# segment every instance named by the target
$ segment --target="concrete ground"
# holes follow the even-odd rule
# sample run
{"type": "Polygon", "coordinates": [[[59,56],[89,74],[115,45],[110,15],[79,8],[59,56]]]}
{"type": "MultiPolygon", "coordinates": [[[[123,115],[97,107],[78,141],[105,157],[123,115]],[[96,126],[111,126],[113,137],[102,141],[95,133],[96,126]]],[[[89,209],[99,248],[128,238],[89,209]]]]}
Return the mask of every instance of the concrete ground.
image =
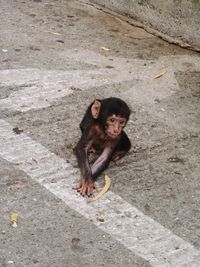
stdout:
{"type": "MultiPolygon", "coordinates": [[[[113,266],[170,266],[200,267],[200,262],[200,132],[200,55],[163,41],[139,28],[134,27],[121,20],[78,1],[22,0],[0,0],[0,62],[0,215],[0,266],[113,266]],[[129,154],[116,164],[112,163],[106,171],[112,182],[111,190],[93,206],[71,189],[72,184],[79,179],[79,172],[76,161],[71,152],[71,146],[80,136],[79,123],[86,108],[95,97],[102,98],[114,96],[124,99],[132,109],[132,114],[126,130],[132,142],[132,148],[129,154]],[[9,222],[12,211],[18,214],[17,228],[13,228],[9,222]]],[[[99,179],[99,188],[103,186],[103,175],[99,179]]]]}

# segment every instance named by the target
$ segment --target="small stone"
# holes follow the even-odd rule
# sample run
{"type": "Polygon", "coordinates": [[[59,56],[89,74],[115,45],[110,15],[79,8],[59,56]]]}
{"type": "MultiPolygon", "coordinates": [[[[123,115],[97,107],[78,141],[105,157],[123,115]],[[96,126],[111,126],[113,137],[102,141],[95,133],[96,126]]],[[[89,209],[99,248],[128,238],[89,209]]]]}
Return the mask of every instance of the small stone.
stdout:
{"type": "Polygon", "coordinates": [[[97,221],[102,222],[104,222],[105,221],[103,217],[99,216],[96,217],[97,221]]]}

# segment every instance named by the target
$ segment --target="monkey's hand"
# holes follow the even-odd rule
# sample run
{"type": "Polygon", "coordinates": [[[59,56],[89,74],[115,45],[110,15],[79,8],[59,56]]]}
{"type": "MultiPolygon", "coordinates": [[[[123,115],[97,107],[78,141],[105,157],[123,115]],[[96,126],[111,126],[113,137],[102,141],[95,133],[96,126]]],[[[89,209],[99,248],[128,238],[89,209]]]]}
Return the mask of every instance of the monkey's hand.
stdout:
{"type": "Polygon", "coordinates": [[[93,192],[96,187],[94,182],[89,182],[81,181],[79,184],[74,186],[73,189],[80,193],[83,196],[88,196],[88,197],[92,195],[93,192]]]}

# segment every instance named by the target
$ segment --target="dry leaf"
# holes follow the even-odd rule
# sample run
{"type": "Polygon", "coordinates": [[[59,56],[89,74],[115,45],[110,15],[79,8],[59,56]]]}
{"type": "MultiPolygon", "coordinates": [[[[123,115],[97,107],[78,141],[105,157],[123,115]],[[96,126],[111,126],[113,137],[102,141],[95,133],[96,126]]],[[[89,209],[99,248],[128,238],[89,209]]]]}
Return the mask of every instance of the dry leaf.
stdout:
{"type": "Polygon", "coordinates": [[[12,226],[16,228],[17,226],[17,215],[18,217],[17,213],[13,212],[11,214],[11,220],[12,226]]]}
{"type": "Polygon", "coordinates": [[[105,47],[101,47],[102,50],[106,51],[110,51],[111,49],[105,47]]]}
{"type": "Polygon", "coordinates": [[[71,86],[70,89],[74,91],[81,91],[83,90],[75,86],[71,86]]]}
{"type": "Polygon", "coordinates": [[[63,34],[55,32],[49,31],[45,31],[45,32],[55,35],[61,35],[63,34]]]}
{"type": "Polygon", "coordinates": [[[34,51],[40,51],[40,48],[36,46],[30,46],[30,49],[34,51]]]}
{"type": "Polygon", "coordinates": [[[164,75],[167,71],[167,69],[162,69],[158,74],[154,76],[154,79],[157,79],[164,75]]]}

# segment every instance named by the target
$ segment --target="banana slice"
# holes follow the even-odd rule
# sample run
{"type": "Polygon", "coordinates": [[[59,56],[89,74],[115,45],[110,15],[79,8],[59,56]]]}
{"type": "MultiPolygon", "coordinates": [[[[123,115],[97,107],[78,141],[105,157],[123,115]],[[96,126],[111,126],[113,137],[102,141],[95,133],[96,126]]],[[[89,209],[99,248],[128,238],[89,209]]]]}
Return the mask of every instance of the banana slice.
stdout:
{"type": "Polygon", "coordinates": [[[110,178],[109,178],[106,174],[104,178],[105,180],[105,184],[102,190],[94,197],[89,200],[89,202],[93,202],[97,200],[103,196],[108,190],[110,188],[111,182],[110,178]]]}

